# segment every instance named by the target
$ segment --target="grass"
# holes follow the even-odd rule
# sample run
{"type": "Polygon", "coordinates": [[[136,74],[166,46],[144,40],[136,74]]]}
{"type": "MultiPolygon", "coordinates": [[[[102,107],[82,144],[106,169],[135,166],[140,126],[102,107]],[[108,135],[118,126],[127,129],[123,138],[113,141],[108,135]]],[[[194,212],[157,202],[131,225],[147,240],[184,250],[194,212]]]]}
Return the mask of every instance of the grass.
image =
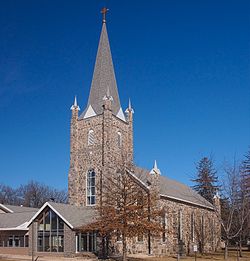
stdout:
{"type": "MultiPolygon", "coordinates": [[[[224,261],[224,253],[222,252],[218,252],[218,253],[203,255],[197,255],[197,261],[224,261]]],[[[175,256],[171,256],[173,257],[148,257],[143,259],[143,260],[150,261],[172,261],[177,260],[177,257],[175,256]]],[[[228,261],[237,261],[237,252],[235,251],[229,251],[229,256],[227,260],[228,261]]],[[[239,261],[250,261],[250,252],[244,251],[243,253],[243,257],[239,257],[239,261]]],[[[195,257],[193,256],[187,256],[186,257],[182,257],[181,256],[180,261],[195,261],[195,257]]],[[[129,261],[141,261],[142,259],[138,257],[139,258],[130,258],[129,261]]]]}
{"type": "MultiPolygon", "coordinates": [[[[219,252],[217,253],[211,254],[200,256],[202,255],[197,255],[197,261],[224,261],[224,254],[223,252],[219,252]]],[[[151,257],[147,256],[149,257],[142,258],[136,257],[130,257],[128,261],[140,261],[144,260],[149,261],[173,261],[177,260],[177,257],[151,257]]],[[[239,261],[250,261],[250,251],[244,251],[243,253],[243,257],[241,257],[240,256],[239,261]]],[[[228,261],[237,261],[237,252],[235,251],[229,251],[229,256],[228,261]]],[[[181,257],[180,261],[195,261],[195,257],[193,256],[189,256],[185,257],[181,257]]],[[[0,261],[17,261],[17,259],[13,260],[9,259],[1,259],[1,257],[0,256],[0,261]]],[[[81,259],[77,258],[76,261],[80,261],[85,259],[81,259]]],[[[89,261],[91,260],[89,259],[88,259],[89,261]]]]}

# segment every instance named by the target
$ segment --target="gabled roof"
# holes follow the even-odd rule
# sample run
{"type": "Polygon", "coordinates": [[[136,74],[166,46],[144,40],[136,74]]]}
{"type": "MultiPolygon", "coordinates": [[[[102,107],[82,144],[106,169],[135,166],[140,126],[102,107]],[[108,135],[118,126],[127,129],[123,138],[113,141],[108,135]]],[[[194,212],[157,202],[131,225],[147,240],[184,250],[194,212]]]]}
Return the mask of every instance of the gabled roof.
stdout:
{"type": "Polygon", "coordinates": [[[79,118],[82,119],[87,118],[91,116],[102,114],[103,110],[104,99],[108,93],[111,98],[112,96],[112,111],[114,115],[124,120],[126,120],[124,116],[123,111],[119,112],[121,109],[120,101],[117,86],[112,57],[109,42],[106,26],[106,23],[103,23],[97,54],[93,76],[91,86],[88,102],[86,108],[80,116],[79,118]]]}
{"type": "Polygon", "coordinates": [[[5,210],[6,210],[6,213],[12,213],[33,212],[38,210],[38,208],[33,208],[29,207],[19,206],[4,204],[0,204],[0,209],[5,210]]]}
{"type": "Polygon", "coordinates": [[[94,221],[94,219],[97,214],[96,210],[95,210],[91,207],[76,206],[67,204],[51,202],[46,202],[39,210],[31,219],[28,224],[28,226],[33,222],[46,207],[48,207],[54,211],[71,229],[77,228],[88,224],[94,221]]]}
{"type": "MultiPolygon", "coordinates": [[[[186,185],[180,182],[170,179],[169,178],[165,176],[159,175],[160,193],[161,196],[172,200],[181,201],[181,202],[190,204],[206,208],[213,210],[214,209],[213,205],[201,196],[196,192],[186,185]]],[[[149,181],[151,184],[152,174],[147,170],[139,167],[135,167],[135,171],[134,173],[146,188],[149,181]]]]}
{"type": "Polygon", "coordinates": [[[30,211],[28,212],[24,212],[10,213],[0,214],[0,231],[3,230],[28,230],[27,223],[28,225],[28,222],[31,218],[36,212],[34,211],[30,211]]]}
{"type": "MultiPolygon", "coordinates": [[[[4,213],[2,214],[8,213],[13,213],[13,210],[12,210],[6,206],[2,204],[0,204],[0,211],[1,209],[4,213]]],[[[0,213],[1,214],[3,213],[0,213]]]]}

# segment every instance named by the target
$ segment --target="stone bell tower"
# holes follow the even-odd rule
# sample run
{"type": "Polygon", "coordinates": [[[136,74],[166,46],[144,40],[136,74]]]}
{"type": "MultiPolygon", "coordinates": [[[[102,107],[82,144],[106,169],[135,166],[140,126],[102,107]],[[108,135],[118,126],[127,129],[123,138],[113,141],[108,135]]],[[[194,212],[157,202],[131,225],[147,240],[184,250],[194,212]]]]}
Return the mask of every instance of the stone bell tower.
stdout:
{"type": "Polygon", "coordinates": [[[125,112],[125,116],[121,106],[118,91],[110,48],[106,25],[106,17],[107,9],[103,7],[102,12],[103,14],[102,27],[93,75],[87,106],[80,116],[77,115],[80,109],[75,98],[75,101],[71,108],[72,112],[70,139],[70,166],[68,178],[68,185],[69,203],[80,206],[92,206],[98,203],[98,190],[102,181],[102,177],[116,172],[117,168],[125,161],[130,164],[133,164],[133,110],[129,100],[129,105],[125,112]]]}

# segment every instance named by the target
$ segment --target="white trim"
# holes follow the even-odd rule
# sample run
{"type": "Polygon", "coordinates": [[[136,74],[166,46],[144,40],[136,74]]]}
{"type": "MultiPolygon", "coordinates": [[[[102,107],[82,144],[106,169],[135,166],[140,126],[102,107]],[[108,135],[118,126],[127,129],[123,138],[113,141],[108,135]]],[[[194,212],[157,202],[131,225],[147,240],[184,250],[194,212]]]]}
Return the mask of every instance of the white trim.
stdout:
{"type": "Polygon", "coordinates": [[[87,171],[86,176],[86,206],[95,206],[96,204],[96,173],[93,167],[92,169],[91,168],[87,171]],[[95,174],[95,204],[88,204],[88,174],[91,169],[92,171],[93,170],[95,174]]]}
{"type": "Polygon", "coordinates": [[[40,209],[30,220],[27,225],[28,228],[30,225],[37,217],[47,206],[53,210],[71,229],[73,229],[73,225],[68,221],[54,208],[48,203],[50,202],[46,202],[40,209]]]}
{"type": "Polygon", "coordinates": [[[26,222],[16,227],[2,228],[0,228],[1,231],[10,230],[18,230],[21,231],[19,230],[23,231],[27,231],[28,229],[28,225],[27,227],[28,222],[26,222]]]}
{"type": "Polygon", "coordinates": [[[75,253],[78,253],[78,235],[76,235],[75,238],[75,253]]]}
{"type": "Polygon", "coordinates": [[[20,228],[16,227],[12,227],[10,228],[0,228],[0,231],[13,231],[11,230],[16,231],[27,231],[30,229],[26,228],[20,228]]]}
{"type": "Polygon", "coordinates": [[[87,109],[83,118],[85,119],[91,117],[96,116],[97,115],[93,109],[91,105],[89,105],[89,107],[87,109]]]}
{"type": "Polygon", "coordinates": [[[117,134],[117,144],[120,149],[122,146],[122,135],[120,131],[118,131],[117,134]]]}
{"type": "Polygon", "coordinates": [[[8,213],[14,213],[14,211],[6,207],[5,205],[1,204],[0,203],[0,208],[2,208],[4,210],[8,211],[8,213]]]}
{"type": "Polygon", "coordinates": [[[182,209],[179,209],[179,231],[180,235],[179,233],[179,239],[182,240],[183,238],[183,222],[182,218],[183,220],[182,209]]]}
{"type": "MultiPolygon", "coordinates": [[[[192,205],[198,206],[212,210],[215,210],[213,209],[215,208],[211,207],[197,203],[187,200],[186,200],[179,198],[171,196],[169,196],[165,194],[160,194],[160,197],[165,197],[171,199],[177,200],[183,202],[188,203],[192,205]]],[[[142,181],[134,174],[128,169],[126,169],[129,174],[138,181],[148,190],[150,190],[150,187],[148,186],[142,181]]]]}
{"type": "Polygon", "coordinates": [[[195,241],[195,215],[194,210],[191,214],[191,223],[192,221],[191,225],[191,229],[192,243],[196,242],[195,241]]]}
{"type": "Polygon", "coordinates": [[[116,116],[122,120],[126,122],[126,120],[123,112],[121,106],[116,116]]]}
{"type": "Polygon", "coordinates": [[[88,146],[90,146],[94,145],[95,141],[95,136],[93,128],[92,130],[91,128],[88,132],[88,146]]]}
{"type": "Polygon", "coordinates": [[[161,197],[164,197],[180,201],[188,203],[194,205],[209,209],[214,210],[214,208],[204,205],[197,203],[187,200],[181,199],[176,197],[170,196],[164,194],[160,194],[161,197]]]}
{"type": "Polygon", "coordinates": [[[134,178],[139,182],[148,190],[150,190],[150,187],[148,186],[142,181],[133,173],[128,169],[125,170],[134,178]]]}

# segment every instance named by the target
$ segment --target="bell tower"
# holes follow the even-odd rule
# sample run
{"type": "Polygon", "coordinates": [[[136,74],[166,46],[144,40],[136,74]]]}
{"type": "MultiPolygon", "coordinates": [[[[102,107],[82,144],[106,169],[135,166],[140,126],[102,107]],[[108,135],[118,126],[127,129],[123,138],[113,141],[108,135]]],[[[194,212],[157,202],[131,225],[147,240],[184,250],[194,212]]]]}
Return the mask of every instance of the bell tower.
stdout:
{"type": "Polygon", "coordinates": [[[125,116],[122,108],[120,102],[108,36],[106,25],[106,18],[107,8],[103,8],[101,12],[103,14],[102,27],[91,85],[88,101],[85,109],[79,117],[78,114],[79,108],[76,99],[71,108],[72,110],[70,143],[70,166],[68,178],[68,185],[69,203],[74,205],[93,206],[99,202],[100,190],[104,175],[112,177],[116,172],[117,168],[126,162],[131,165],[133,164],[133,111],[130,100],[125,116]]]}

